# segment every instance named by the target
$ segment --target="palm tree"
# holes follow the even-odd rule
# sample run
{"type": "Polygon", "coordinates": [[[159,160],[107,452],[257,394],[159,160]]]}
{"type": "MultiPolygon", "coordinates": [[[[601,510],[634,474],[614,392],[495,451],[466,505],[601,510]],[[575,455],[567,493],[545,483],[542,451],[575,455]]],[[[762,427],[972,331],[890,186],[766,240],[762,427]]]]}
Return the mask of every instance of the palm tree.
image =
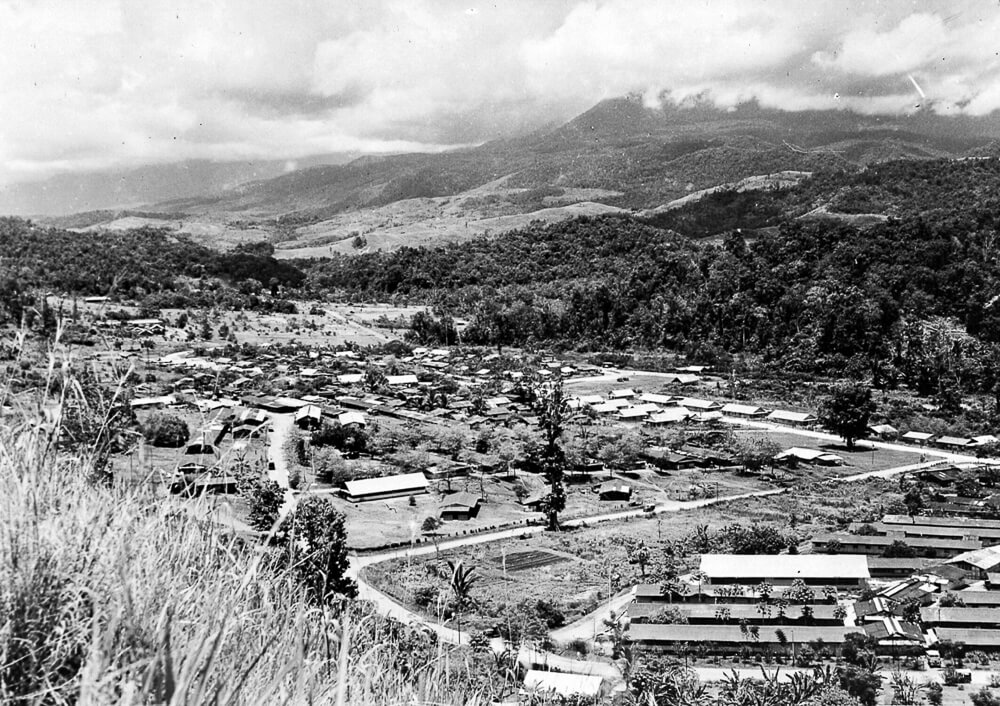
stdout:
{"type": "Polygon", "coordinates": [[[451,571],[450,587],[455,599],[455,611],[457,620],[459,644],[461,641],[461,616],[463,608],[469,603],[471,589],[477,578],[473,568],[465,568],[462,561],[455,563],[449,560],[448,564],[451,571]]]}
{"type": "Polygon", "coordinates": [[[781,648],[783,653],[787,653],[788,638],[784,631],[780,628],[775,630],[775,635],[778,642],[781,648]]]}

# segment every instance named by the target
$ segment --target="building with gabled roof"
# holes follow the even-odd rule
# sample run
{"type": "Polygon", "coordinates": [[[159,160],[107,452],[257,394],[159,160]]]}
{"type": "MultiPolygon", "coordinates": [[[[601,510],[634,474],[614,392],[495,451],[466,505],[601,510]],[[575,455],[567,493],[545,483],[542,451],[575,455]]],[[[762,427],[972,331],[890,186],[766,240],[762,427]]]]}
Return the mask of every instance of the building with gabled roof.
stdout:
{"type": "Polygon", "coordinates": [[[757,584],[765,582],[775,585],[789,584],[798,579],[809,585],[820,586],[863,586],[870,577],[866,556],[850,554],[827,555],[811,554],[795,555],[789,554],[781,555],[702,554],[699,568],[708,578],[708,584],[757,584]]]}
{"type": "Polygon", "coordinates": [[[766,417],[769,421],[796,426],[814,424],[819,421],[817,415],[807,412],[797,412],[785,410],[775,410],[770,413],[766,417]]]}
{"type": "Polygon", "coordinates": [[[428,481],[422,472],[415,472],[346,482],[344,497],[351,502],[361,502],[424,494],[428,492],[428,481]]]}
{"type": "Polygon", "coordinates": [[[480,509],[481,497],[465,491],[454,493],[447,495],[442,499],[439,514],[441,520],[468,520],[477,516],[480,509]]]}
{"type": "Polygon", "coordinates": [[[670,652],[679,644],[705,644],[711,653],[728,654],[736,652],[745,647],[756,650],[771,648],[782,643],[777,634],[782,633],[788,645],[801,645],[820,640],[830,647],[838,647],[844,643],[847,634],[864,632],[863,628],[840,626],[807,626],[792,624],[757,626],[757,638],[748,640],[746,629],[734,624],[698,625],[682,624],[634,624],[629,627],[629,636],[635,646],[649,652],[670,652]]]}
{"type": "Polygon", "coordinates": [[[746,405],[733,403],[729,403],[722,406],[721,411],[724,415],[745,418],[757,418],[764,417],[768,414],[768,410],[758,406],[752,405],[746,405]]]}

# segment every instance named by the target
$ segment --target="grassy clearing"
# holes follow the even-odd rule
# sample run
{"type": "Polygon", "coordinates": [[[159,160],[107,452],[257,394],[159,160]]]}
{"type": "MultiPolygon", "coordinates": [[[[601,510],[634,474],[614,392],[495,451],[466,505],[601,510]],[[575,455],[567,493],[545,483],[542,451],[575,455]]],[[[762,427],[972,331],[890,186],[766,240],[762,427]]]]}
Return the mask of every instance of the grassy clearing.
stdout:
{"type": "MultiPolygon", "coordinates": [[[[877,479],[855,483],[802,485],[784,494],[733,501],[698,509],[640,518],[616,525],[602,525],[554,534],[550,533],[451,550],[421,559],[388,561],[365,569],[372,584],[430,618],[440,616],[440,605],[419,605],[415,598],[422,592],[437,590],[440,595],[447,595],[447,561],[463,561],[482,577],[475,592],[472,612],[465,618],[476,630],[494,627],[510,606],[544,597],[554,603],[570,623],[596,608],[610,593],[643,580],[642,568],[631,560],[628,548],[641,541],[650,549],[651,557],[648,575],[654,575],[666,545],[686,539],[701,524],[714,531],[730,524],[771,525],[804,540],[817,532],[837,528],[853,520],[869,521],[902,508],[902,496],[893,482],[877,479]],[[553,552],[563,559],[515,571],[509,563],[504,571],[504,558],[527,552],[553,552]]],[[[692,553],[681,561],[680,569],[695,569],[698,557],[692,553]]]]}

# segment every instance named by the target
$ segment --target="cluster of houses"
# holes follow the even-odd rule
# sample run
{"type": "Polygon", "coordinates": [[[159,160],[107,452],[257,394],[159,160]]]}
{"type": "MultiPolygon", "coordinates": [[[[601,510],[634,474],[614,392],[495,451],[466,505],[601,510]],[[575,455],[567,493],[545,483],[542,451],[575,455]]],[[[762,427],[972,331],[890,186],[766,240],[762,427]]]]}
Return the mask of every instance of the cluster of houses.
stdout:
{"type": "Polygon", "coordinates": [[[791,655],[808,647],[813,656],[834,657],[852,633],[866,636],[880,654],[894,656],[928,654],[933,658],[944,645],[963,645],[970,650],[1000,653],[1000,563],[1000,521],[965,518],[939,518],[886,515],[876,526],[882,537],[931,538],[940,543],[941,555],[889,559],[873,553],[754,555],[704,554],[698,569],[675,586],[637,585],[634,602],[627,607],[630,638],[638,648],[652,652],[679,652],[696,646],[707,654],[722,655],[756,652],[791,655]],[[952,544],[955,533],[967,539],[968,545],[952,544]]]}
{"type": "Polygon", "coordinates": [[[888,424],[877,424],[868,426],[868,433],[872,438],[905,442],[921,446],[931,446],[946,450],[960,452],[964,450],[973,451],[977,448],[1000,442],[1000,438],[990,434],[967,437],[956,436],[912,430],[901,433],[894,427],[888,424]]]}
{"type": "MultiPolygon", "coordinates": [[[[600,417],[605,417],[624,422],[642,423],[652,426],[668,425],[692,421],[713,421],[728,417],[768,421],[793,426],[811,426],[818,423],[818,419],[813,413],[782,410],[770,410],[758,406],[721,402],[687,396],[668,395],[645,392],[640,393],[628,388],[611,390],[607,396],[593,395],[573,397],[569,402],[571,408],[585,410],[600,417]]],[[[669,377],[666,381],[683,385],[697,383],[701,378],[692,374],[679,374],[669,377]]]]}

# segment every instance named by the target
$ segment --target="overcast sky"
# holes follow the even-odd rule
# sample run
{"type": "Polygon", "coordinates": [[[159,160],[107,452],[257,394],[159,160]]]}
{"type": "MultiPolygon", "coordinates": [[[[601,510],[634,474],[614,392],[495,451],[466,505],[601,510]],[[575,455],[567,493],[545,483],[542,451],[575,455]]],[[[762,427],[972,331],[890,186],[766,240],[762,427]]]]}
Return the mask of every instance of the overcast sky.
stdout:
{"type": "Polygon", "coordinates": [[[953,1],[721,0],[512,0],[483,4],[470,0],[335,0],[0,0],[0,183],[55,173],[200,158],[229,160],[255,157],[288,158],[329,152],[433,149],[478,142],[571,117],[604,98],[640,91],[651,105],[665,95],[676,100],[701,94],[724,106],[754,97],[767,106],[790,109],[847,107],[868,112],[902,112],[929,105],[939,112],[987,113],[1000,107],[1000,6],[996,0],[953,1]]]}

